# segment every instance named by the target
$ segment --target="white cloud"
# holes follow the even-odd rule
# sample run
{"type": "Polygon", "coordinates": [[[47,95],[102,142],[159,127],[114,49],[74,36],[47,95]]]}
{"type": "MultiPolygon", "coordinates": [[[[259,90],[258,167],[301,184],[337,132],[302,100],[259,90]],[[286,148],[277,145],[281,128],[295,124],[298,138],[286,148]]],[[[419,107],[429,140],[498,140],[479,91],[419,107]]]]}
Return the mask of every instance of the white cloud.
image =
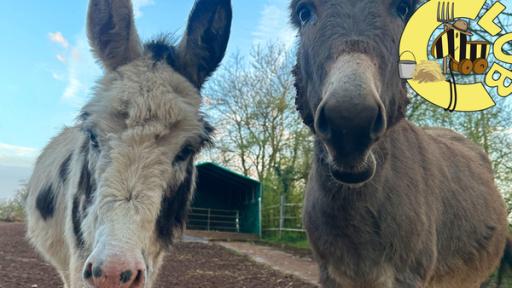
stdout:
{"type": "Polygon", "coordinates": [[[253,34],[254,44],[265,44],[268,42],[273,42],[277,41],[283,43],[287,49],[291,48],[295,41],[296,32],[290,24],[288,18],[288,0],[273,0],[275,1],[268,0],[262,11],[258,26],[253,34]]]}
{"type": "Polygon", "coordinates": [[[66,69],[67,69],[65,78],[67,83],[61,99],[78,108],[84,104],[89,94],[90,89],[94,84],[95,80],[100,76],[101,71],[91,53],[86,36],[85,31],[77,37],[76,41],[69,49],[67,57],[66,69]]]}
{"type": "MultiPolygon", "coordinates": [[[[71,44],[66,40],[60,32],[49,33],[50,40],[61,44],[65,51],[56,55],[58,61],[66,65],[66,73],[53,72],[52,77],[57,80],[66,80],[66,86],[63,92],[61,99],[67,102],[77,108],[82,107],[89,95],[89,91],[101,74],[101,70],[92,55],[84,28],[82,32],[76,37],[76,41],[71,44]]],[[[137,18],[142,16],[141,8],[155,4],[154,0],[134,0],[133,3],[135,17],[137,18]]]]}
{"type": "Polygon", "coordinates": [[[142,16],[143,15],[141,11],[142,8],[146,6],[154,5],[154,0],[134,0],[133,3],[134,14],[135,18],[138,18],[142,16]]]}
{"type": "Polygon", "coordinates": [[[56,57],[59,62],[65,63],[66,61],[66,59],[64,55],[62,54],[57,54],[56,57]]]}
{"type": "Polygon", "coordinates": [[[36,159],[40,152],[39,150],[34,148],[17,146],[3,143],[0,143],[0,165],[6,166],[17,167],[21,167],[28,168],[32,167],[36,159]]]}
{"type": "Polygon", "coordinates": [[[56,72],[52,72],[52,78],[59,81],[63,81],[64,80],[64,76],[61,74],[56,72]]]}
{"type": "Polygon", "coordinates": [[[48,34],[49,39],[53,42],[59,44],[64,48],[66,49],[69,47],[69,43],[65,37],[63,36],[61,32],[52,32],[48,34]]]}
{"type": "Polygon", "coordinates": [[[68,83],[64,91],[62,98],[65,100],[69,101],[76,100],[79,91],[82,86],[82,84],[78,78],[75,69],[70,69],[68,76],[68,80],[67,78],[68,83]]]}

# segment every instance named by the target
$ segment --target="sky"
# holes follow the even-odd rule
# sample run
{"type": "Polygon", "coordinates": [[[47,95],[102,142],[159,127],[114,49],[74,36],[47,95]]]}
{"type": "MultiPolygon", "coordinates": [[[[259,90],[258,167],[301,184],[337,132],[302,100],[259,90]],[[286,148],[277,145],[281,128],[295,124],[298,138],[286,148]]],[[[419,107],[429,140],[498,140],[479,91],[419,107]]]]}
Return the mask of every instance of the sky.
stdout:
{"type": "MultiPolygon", "coordinates": [[[[85,32],[85,20],[88,0],[60,1],[27,1],[7,1],[0,10],[0,33],[3,42],[0,58],[3,67],[0,71],[0,200],[12,196],[22,182],[28,180],[35,160],[48,141],[66,126],[72,125],[80,108],[90,97],[94,82],[102,75],[102,70],[96,63],[90,52],[85,32]]],[[[246,56],[253,44],[263,44],[270,41],[280,41],[289,47],[294,44],[295,34],[288,21],[288,0],[232,0],[234,14],[231,37],[229,42],[227,54],[239,53],[246,56]]],[[[142,40],[147,40],[162,33],[174,33],[181,35],[186,25],[186,21],[194,0],[133,0],[137,29],[142,40]]]]}
{"type": "MultiPolygon", "coordinates": [[[[0,13],[0,33],[3,45],[0,60],[2,67],[0,71],[0,200],[12,196],[22,182],[28,180],[35,160],[46,144],[66,126],[72,125],[81,107],[91,97],[91,88],[102,73],[91,54],[85,32],[85,17],[89,0],[53,1],[25,0],[23,1],[4,1],[0,13]]],[[[297,34],[288,22],[288,0],[232,0],[234,15],[232,31],[227,53],[229,55],[236,53],[247,55],[253,45],[274,41],[280,41],[287,47],[293,47],[297,34]]],[[[187,18],[194,0],[133,0],[138,31],[142,40],[147,40],[164,33],[182,34],[185,27],[187,18]]],[[[507,6],[510,13],[512,0],[502,0],[507,6]]]]}

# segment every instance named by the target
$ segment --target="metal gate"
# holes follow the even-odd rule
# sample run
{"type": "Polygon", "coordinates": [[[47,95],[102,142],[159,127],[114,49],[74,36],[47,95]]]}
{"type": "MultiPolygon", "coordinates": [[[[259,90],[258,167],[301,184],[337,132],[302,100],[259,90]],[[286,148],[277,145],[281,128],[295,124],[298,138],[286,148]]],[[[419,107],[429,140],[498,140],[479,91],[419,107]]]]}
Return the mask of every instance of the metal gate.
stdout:
{"type": "Polygon", "coordinates": [[[216,231],[235,232],[240,232],[240,225],[239,223],[240,219],[238,210],[224,210],[218,209],[200,208],[192,207],[189,212],[188,217],[187,225],[187,229],[196,230],[216,231]]]}
{"type": "Polygon", "coordinates": [[[280,205],[271,205],[264,208],[265,213],[264,222],[264,229],[262,230],[276,232],[281,236],[283,232],[292,232],[305,233],[302,222],[302,217],[303,203],[286,203],[284,195],[280,197],[280,205]]]}

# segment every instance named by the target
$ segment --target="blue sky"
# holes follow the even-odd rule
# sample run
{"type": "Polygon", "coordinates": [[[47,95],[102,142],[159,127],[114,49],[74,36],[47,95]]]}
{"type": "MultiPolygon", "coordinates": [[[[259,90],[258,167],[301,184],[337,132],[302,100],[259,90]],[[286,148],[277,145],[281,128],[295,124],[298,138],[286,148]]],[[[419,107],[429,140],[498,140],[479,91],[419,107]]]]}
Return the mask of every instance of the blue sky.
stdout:
{"type": "MultiPolygon", "coordinates": [[[[21,181],[28,179],[35,159],[46,143],[62,129],[64,125],[72,125],[80,108],[90,96],[91,87],[101,74],[101,70],[91,55],[85,35],[85,17],[88,0],[54,1],[24,0],[26,1],[6,1],[0,10],[0,32],[3,42],[0,60],[2,67],[0,71],[0,200],[15,191],[21,181]]],[[[289,47],[294,44],[295,33],[288,23],[288,0],[232,0],[234,15],[231,38],[228,48],[228,55],[239,52],[243,55],[248,53],[253,44],[261,44],[271,41],[280,41],[289,47]]],[[[163,32],[182,34],[186,21],[194,0],[132,0],[136,11],[136,22],[141,38],[146,40],[163,32]]],[[[510,12],[512,0],[502,0],[510,12]]]]}
{"type": "MultiPolygon", "coordinates": [[[[95,81],[101,74],[101,70],[91,56],[85,34],[85,17],[88,0],[60,1],[33,1],[7,1],[0,11],[0,33],[3,39],[2,52],[0,58],[3,67],[0,72],[0,199],[13,192],[23,179],[27,179],[34,161],[40,151],[52,137],[58,133],[64,125],[72,125],[79,109],[90,96],[90,89],[95,81]]],[[[245,55],[253,44],[262,43],[272,40],[279,40],[290,46],[293,42],[295,33],[288,24],[287,0],[233,0],[234,17],[231,40],[228,47],[228,55],[238,51],[245,55]]],[[[194,0],[134,0],[137,26],[141,38],[145,40],[164,32],[175,32],[181,36],[194,0]]]]}

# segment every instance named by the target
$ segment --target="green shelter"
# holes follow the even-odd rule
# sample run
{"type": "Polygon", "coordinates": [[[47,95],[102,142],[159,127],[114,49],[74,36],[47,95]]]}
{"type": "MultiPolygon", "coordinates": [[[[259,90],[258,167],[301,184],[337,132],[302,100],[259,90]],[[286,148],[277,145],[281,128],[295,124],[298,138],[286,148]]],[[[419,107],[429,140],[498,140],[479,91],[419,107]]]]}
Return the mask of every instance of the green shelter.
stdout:
{"type": "Polygon", "coordinates": [[[207,162],[196,165],[198,174],[197,175],[196,190],[187,224],[187,229],[196,230],[201,230],[245,233],[261,235],[261,185],[259,181],[253,179],[240,174],[214,163],[207,162]]]}

